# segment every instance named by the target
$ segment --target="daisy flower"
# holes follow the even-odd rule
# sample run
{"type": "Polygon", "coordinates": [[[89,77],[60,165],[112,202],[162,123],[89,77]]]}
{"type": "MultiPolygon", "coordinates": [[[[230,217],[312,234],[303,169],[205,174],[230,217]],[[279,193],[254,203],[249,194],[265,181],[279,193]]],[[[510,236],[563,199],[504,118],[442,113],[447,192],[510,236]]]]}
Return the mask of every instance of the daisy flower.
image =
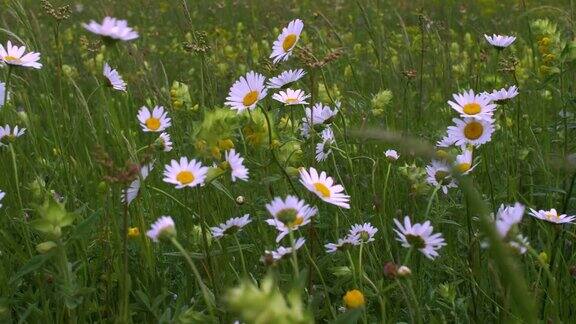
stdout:
{"type": "Polygon", "coordinates": [[[248,179],[249,170],[243,165],[244,158],[242,158],[238,152],[237,154],[234,148],[230,150],[225,152],[225,159],[232,171],[231,173],[232,181],[234,182],[238,179],[245,181],[249,180],[248,179]]]}
{"type": "Polygon", "coordinates": [[[491,103],[491,98],[484,94],[475,94],[473,90],[469,90],[468,92],[465,91],[460,94],[453,94],[454,101],[448,101],[448,104],[462,116],[460,117],[474,117],[480,119],[491,119],[496,106],[495,104],[491,103]]]}
{"type": "Polygon", "coordinates": [[[281,61],[285,61],[289,58],[292,53],[293,48],[294,48],[298,41],[304,25],[300,19],[297,19],[290,22],[287,27],[284,27],[281,33],[276,41],[274,41],[270,58],[273,59],[273,63],[275,64],[281,61]]]}
{"type": "Polygon", "coordinates": [[[144,132],[162,132],[167,128],[171,126],[171,118],[167,117],[167,113],[162,106],[155,106],[151,112],[146,106],[142,106],[139,111],[137,117],[144,132]]]}
{"type": "Polygon", "coordinates": [[[475,165],[473,165],[473,154],[472,150],[467,148],[463,148],[462,153],[456,156],[456,160],[454,163],[454,167],[461,173],[465,175],[471,172],[475,167],[475,165]]]}
{"type": "Polygon", "coordinates": [[[103,69],[103,75],[107,78],[109,86],[110,86],[114,89],[120,91],[126,91],[126,84],[121,76],[116,69],[112,69],[108,64],[109,63],[105,63],[103,69]]]}
{"type": "Polygon", "coordinates": [[[393,150],[389,149],[391,150],[386,150],[384,153],[386,158],[391,161],[396,161],[399,157],[399,153],[398,155],[397,151],[393,150]]]}
{"type": "Polygon", "coordinates": [[[289,88],[285,91],[281,91],[273,95],[272,98],[282,103],[287,106],[290,105],[300,105],[309,104],[305,100],[311,96],[304,93],[306,92],[298,89],[296,91],[289,88]]]}
{"type": "MultiPolygon", "coordinates": [[[[287,256],[292,255],[293,251],[292,247],[286,247],[280,246],[277,250],[273,251],[266,251],[266,254],[271,254],[274,261],[278,261],[282,259],[287,256]]],[[[294,246],[295,250],[299,250],[304,244],[305,243],[305,239],[303,238],[299,238],[294,242],[294,246]]]]}
{"type": "Polygon", "coordinates": [[[348,238],[358,237],[358,242],[365,243],[372,242],[375,240],[374,237],[378,229],[374,227],[369,223],[366,223],[362,224],[357,224],[353,225],[349,231],[348,238]]]}
{"type": "Polygon", "coordinates": [[[304,200],[301,200],[294,196],[287,196],[285,200],[277,197],[268,204],[267,203],[266,208],[273,218],[265,220],[268,224],[275,227],[279,232],[276,241],[278,242],[291,231],[293,231],[309,223],[312,217],[317,214],[317,209],[306,204],[304,200]]]}
{"type": "Polygon", "coordinates": [[[572,223],[576,218],[576,216],[569,216],[565,214],[559,214],[554,208],[548,211],[544,210],[535,210],[531,208],[530,211],[530,215],[536,218],[549,222],[557,224],[572,223]]]}
{"type": "Polygon", "coordinates": [[[175,184],[177,189],[180,189],[186,187],[193,187],[203,184],[209,168],[202,166],[202,164],[193,159],[189,162],[187,157],[181,157],[180,161],[172,160],[170,165],[165,165],[164,177],[164,181],[168,183],[175,184]]]}
{"type": "Polygon", "coordinates": [[[225,223],[221,223],[219,226],[210,228],[213,238],[220,238],[226,235],[234,234],[240,231],[244,227],[252,221],[249,214],[245,214],[244,216],[240,217],[236,217],[228,219],[225,223]]]}
{"type": "Polygon", "coordinates": [[[289,70],[282,72],[279,76],[273,77],[268,80],[267,87],[270,89],[277,89],[282,88],[295,82],[301,79],[306,73],[303,69],[298,69],[294,70],[289,70]]]}
{"type": "Polygon", "coordinates": [[[24,134],[26,130],[25,128],[20,128],[16,126],[15,125],[13,129],[8,125],[3,126],[5,127],[0,126],[0,146],[4,146],[13,141],[24,134]]]}
{"type": "Polygon", "coordinates": [[[513,205],[506,206],[502,204],[497,212],[495,222],[496,227],[497,231],[502,238],[505,238],[512,227],[516,224],[520,223],[523,217],[525,209],[525,206],[517,202],[513,205]]]}
{"type": "Polygon", "coordinates": [[[397,240],[402,243],[402,246],[408,248],[416,248],[428,258],[433,259],[439,255],[437,251],[446,245],[441,233],[432,234],[433,230],[433,226],[431,226],[429,221],[424,222],[423,224],[417,223],[412,225],[409,217],[405,215],[404,224],[400,223],[397,219],[393,219],[397,229],[393,229],[397,235],[397,240]]]}
{"type": "Polygon", "coordinates": [[[517,235],[515,239],[509,242],[509,246],[510,246],[516,250],[519,254],[525,254],[527,251],[529,246],[529,242],[527,238],[520,234],[518,235],[517,235]]]}
{"type": "Polygon", "coordinates": [[[330,145],[333,145],[335,142],[334,135],[332,129],[328,126],[321,132],[321,141],[316,146],[316,161],[319,162],[325,161],[332,152],[330,145]]]}
{"type": "Polygon", "coordinates": [[[15,45],[12,45],[11,41],[8,41],[6,47],[0,44],[0,61],[8,65],[15,66],[27,67],[39,69],[43,66],[39,62],[41,54],[36,52],[31,52],[24,54],[27,48],[24,46],[19,47],[15,45]]]}
{"type": "Polygon", "coordinates": [[[109,39],[115,40],[128,41],[136,39],[139,37],[138,33],[128,26],[127,20],[121,20],[111,17],[105,17],[100,25],[92,19],[88,24],[81,24],[84,28],[93,33],[109,39]]]}
{"type": "Polygon", "coordinates": [[[7,89],[6,91],[5,83],[1,82],[0,83],[0,109],[5,103],[4,101],[5,97],[8,97],[6,93],[7,89]]]}
{"type": "Polygon", "coordinates": [[[141,167],[138,178],[131,182],[128,188],[123,190],[122,191],[121,199],[122,203],[127,203],[128,205],[138,196],[141,185],[141,181],[145,180],[148,176],[153,167],[152,163],[141,167]]]}
{"type": "Polygon", "coordinates": [[[457,187],[456,183],[451,175],[451,170],[450,166],[443,161],[436,160],[432,160],[430,164],[426,168],[427,176],[426,181],[432,186],[441,188],[444,194],[448,193],[449,188],[457,187]]]}
{"type": "Polygon", "coordinates": [[[325,124],[329,124],[336,115],[338,111],[336,107],[333,111],[329,106],[325,106],[321,103],[317,103],[311,108],[306,108],[305,113],[306,117],[302,118],[301,132],[303,137],[308,138],[311,127],[318,125],[325,124]]]}
{"type": "Polygon", "coordinates": [[[305,168],[300,169],[300,182],[310,191],[316,194],[319,198],[328,203],[344,208],[349,209],[350,207],[349,202],[350,196],[343,194],[344,188],[342,185],[335,185],[332,177],[329,177],[323,170],[319,175],[316,169],[311,167],[308,172],[305,168]]]}
{"type": "Polygon", "coordinates": [[[485,34],[484,36],[488,43],[498,49],[503,49],[511,45],[516,39],[517,38],[513,36],[499,35],[494,34],[491,36],[485,34]]]}
{"type": "Polygon", "coordinates": [[[162,239],[168,239],[176,236],[176,230],[174,222],[171,216],[161,216],[151,225],[151,229],[147,232],[147,236],[153,240],[154,242],[158,242],[162,239]]]}
{"type": "Polygon", "coordinates": [[[518,89],[515,85],[508,88],[509,89],[503,88],[499,90],[493,90],[492,93],[487,93],[487,95],[490,99],[492,102],[499,103],[503,103],[512,99],[518,95],[518,89]]]}
{"type": "MultiPolygon", "coordinates": [[[[0,202],[1,202],[2,200],[5,196],[5,191],[4,193],[1,189],[0,191],[0,202]]],[[[0,209],[1,208],[2,208],[3,205],[0,203],[0,209]]]]}
{"type": "Polygon", "coordinates": [[[344,238],[340,238],[336,243],[329,243],[324,245],[326,252],[331,254],[337,252],[337,251],[341,251],[349,247],[359,245],[361,244],[360,239],[358,236],[349,236],[349,235],[344,238]]]}
{"type": "Polygon", "coordinates": [[[173,148],[173,143],[172,143],[170,134],[166,133],[167,132],[162,132],[159,136],[157,140],[157,142],[160,146],[163,151],[166,152],[170,152],[173,148]]]}
{"type": "Polygon", "coordinates": [[[226,99],[225,105],[230,107],[232,110],[236,110],[240,113],[247,109],[252,110],[255,108],[257,103],[267,95],[267,90],[264,85],[265,79],[263,75],[250,71],[244,76],[240,77],[232,86],[226,99]]]}
{"type": "Polygon", "coordinates": [[[469,144],[478,147],[490,141],[494,130],[493,120],[470,118],[465,118],[461,119],[453,118],[455,125],[448,127],[448,135],[449,139],[448,142],[453,142],[453,144],[460,146],[469,144]]]}

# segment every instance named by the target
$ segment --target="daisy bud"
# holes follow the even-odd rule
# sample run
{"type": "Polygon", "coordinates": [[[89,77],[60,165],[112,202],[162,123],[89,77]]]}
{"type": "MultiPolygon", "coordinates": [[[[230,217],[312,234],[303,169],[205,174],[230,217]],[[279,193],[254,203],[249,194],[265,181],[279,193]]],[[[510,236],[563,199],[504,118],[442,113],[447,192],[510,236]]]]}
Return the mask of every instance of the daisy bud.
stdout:
{"type": "Polygon", "coordinates": [[[245,200],[245,197],[243,196],[237,196],[236,198],[236,202],[239,206],[240,205],[244,204],[245,200]]]}
{"type": "Polygon", "coordinates": [[[394,150],[388,150],[384,152],[386,157],[389,161],[395,161],[399,158],[399,154],[394,150]]]}
{"type": "Polygon", "coordinates": [[[410,277],[412,274],[412,273],[411,269],[406,266],[400,266],[398,269],[397,273],[399,277],[404,278],[410,277]]]}
{"type": "Polygon", "coordinates": [[[365,300],[364,296],[361,291],[357,290],[358,289],[354,289],[346,292],[346,293],[343,297],[343,301],[347,309],[354,309],[362,307],[365,305],[365,300]]]}
{"type": "Polygon", "coordinates": [[[388,263],[387,261],[384,265],[383,271],[385,276],[389,279],[395,279],[397,275],[398,269],[397,265],[394,262],[390,261],[388,263]]]}
{"type": "Polygon", "coordinates": [[[548,256],[546,252],[542,252],[538,255],[538,259],[542,266],[547,266],[549,261],[548,256]]]}

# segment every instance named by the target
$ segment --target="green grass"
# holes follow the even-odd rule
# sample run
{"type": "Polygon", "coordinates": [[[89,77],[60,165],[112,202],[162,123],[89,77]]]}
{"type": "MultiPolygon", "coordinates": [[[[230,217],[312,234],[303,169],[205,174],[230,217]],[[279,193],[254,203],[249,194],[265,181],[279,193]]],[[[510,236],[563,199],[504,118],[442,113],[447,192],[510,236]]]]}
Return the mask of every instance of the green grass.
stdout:
{"type": "MultiPolygon", "coordinates": [[[[26,134],[0,150],[0,190],[7,192],[0,209],[0,316],[2,322],[101,322],[168,323],[252,321],[254,313],[267,317],[261,323],[348,322],[574,322],[575,225],[556,226],[525,215],[518,228],[531,242],[527,254],[517,255],[499,239],[488,216],[502,204],[518,202],[535,209],[556,209],[570,215],[576,214],[574,195],[575,76],[574,5],[571,1],[383,1],[379,0],[223,1],[138,0],[86,2],[81,8],[72,4],[70,18],[58,21],[36,1],[0,0],[0,44],[9,40],[41,53],[42,70],[0,68],[0,81],[9,81],[11,101],[0,109],[0,124],[25,126],[26,134]],[[435,153],[434,144],[458,115],[445,103],[461,90],[489,91],[516,84],[521,93],[495,113],[496,129],[492,141],[473,151],[478,166],[445,196],[418,176],[435,153]],[[295,86],[311,94],[310,103],[320,102],[333,107],[338,99],[343,105],[333,124],[337,145],[328,161],[317,163],[314,154],[318,133],[308,140],[301,139],[298,123],[304,115],[303,107],[285,108],[269,96],[252,114],[231,114],[224,106],[230,85],[251,69],[270,77],[290,68],[304,68],[308,74],[295,86]],[[265,207],[275,196],[297,195],[320,209],[312,223],[294,234],[308,240],[297,256],[267,267],[261,260],[265,250],[277,249],[276,230],[263,221],[269,217],[265,207]],[[206,166],[221,162],[213,152],[219,141],[230,139],[246,161],[251,180],[232,182],[226,172],[202,187],[178,190],[161,179],[165,164],[182,156],[199,159],[206,166]],[[404,248],[395,239],[393,219],[406,215],[419,222],[429,220],[448,242],[435,261],[404,248]],[[325,171],[352,196],[349,211],[324,203],[298,182],[298,167],[313,167],[325,171]],[[165,106],[173,122],[168,130],[175,148],[167,153],[153,149],[157,134],[142,133],[136,115],[141,106],[165,106]],[[107,15],[125,19],[141,34],[137,40],[107,45],[80,25],[107,15]],[[268,58],[272,44],[284,25],[298,17],[305,22],[304,32],[295,54],[287,62],[274,66],[268,58]],[[344,236],[352,224],[370,222],[379,229],[374,242],[329,255],[322,246],[344,236]],[[155,167],[143,185],[138,197],[126,210],[120,200],[121,191],[135,176],[129,167],[153,160],[155,167]],[[178,244],[153,243],[144,233],[160,215],[172,215],[176,224],[178,244]],[[248,213],[254,220],[241,233],[218,240],[204,237],[203,229],[248,213]],[[129,86],[126,94],[108,88],[101,72],[104,61],[117,69],[129,86]],[[39,219],[48,214],[74,220],[57,235],[39,230],[39,219]],[[489,46],[482,35],[494,33],[518,36],[514,45],[500,53],[489,46]],[[341,312],[345,292],[360,288],[367,304],[361,310],[341,312]],[[384,275],[384,265],[388,260],[411,268],[411,278],[391,279],[384,275]],[[325,65],[310,67],[306,52],[319,59],[333,57],[325,65]],[[386,149],[398,149],[401,158],[392,163],[383,156],[386,149]],[[127,238],[125,227],[138,227],[140,236],[127,238]],[[392,93],[390,100],[372,99],[384,89],[392,93]],[[190,264],[197,268],[206,291],[202,290],[190,264]],[[273,132],[269,132],[262,108],[267,110],[273,132]],[[43,203],[52,201],[51,213],[41,208],[43,203]],[[190,261],[179,251],[178,243],[189,253],[190,261]],[[66,212],[53,202],[63,200],[66,212]],[[262,284],[262,293],[250,284],[262,284]],[[488,239],[490,249],[480,247],[488,239]]],[[[67,2],[51,1],[56,8],[67,2]]],[[[280,244],[290,246],[289,237],[280,244]]]]}

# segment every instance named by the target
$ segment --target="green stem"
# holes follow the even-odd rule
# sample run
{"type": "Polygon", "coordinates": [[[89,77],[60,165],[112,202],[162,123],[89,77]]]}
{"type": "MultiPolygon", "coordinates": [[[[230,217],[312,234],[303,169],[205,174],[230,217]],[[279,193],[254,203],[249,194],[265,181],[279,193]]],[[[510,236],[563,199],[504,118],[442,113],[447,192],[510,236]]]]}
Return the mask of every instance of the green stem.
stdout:
{"type": "Polygon", "coordinates": [[[292,250],[291,255],[292,263],[294,271],[295,278],[299,278],[299,269],[297,257],[297,253],[295,245],[294,235],[292,230],[289,230],[290,242],[292,250]]]}
{"type": "Polygon", "coordinates": [[[240,255],[241,262],[243,271],[243,275],[246,277],[248,274],[244,257],[241,245],[240,246],[240,242],[237,236],[238,235],[233,235],[236,243],[238,247],[240,255]]]}
{"type": "Polygon", "coordinates": [[[11,83],[10,84],[12,72],[12,66],[10,65],[8,65],[8,70],[5,85],[5,91],[3,101],[5,107],[7,107],[8,103],[8,94],[11,83]]]}

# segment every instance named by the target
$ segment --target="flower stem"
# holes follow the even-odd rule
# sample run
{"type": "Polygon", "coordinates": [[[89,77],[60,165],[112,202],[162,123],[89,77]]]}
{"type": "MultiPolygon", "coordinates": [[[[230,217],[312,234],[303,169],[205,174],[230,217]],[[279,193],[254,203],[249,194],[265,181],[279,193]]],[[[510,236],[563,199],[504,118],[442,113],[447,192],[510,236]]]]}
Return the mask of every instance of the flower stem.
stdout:
{"type": "Polygon", "coordinates": [[[246,267],[246,265],[242,249],[240,242],[237,236],[238,235],[233,235],[236,243],[238,247],[239,252],[244,276],[247,276],[248,274],[246,267]]]}

